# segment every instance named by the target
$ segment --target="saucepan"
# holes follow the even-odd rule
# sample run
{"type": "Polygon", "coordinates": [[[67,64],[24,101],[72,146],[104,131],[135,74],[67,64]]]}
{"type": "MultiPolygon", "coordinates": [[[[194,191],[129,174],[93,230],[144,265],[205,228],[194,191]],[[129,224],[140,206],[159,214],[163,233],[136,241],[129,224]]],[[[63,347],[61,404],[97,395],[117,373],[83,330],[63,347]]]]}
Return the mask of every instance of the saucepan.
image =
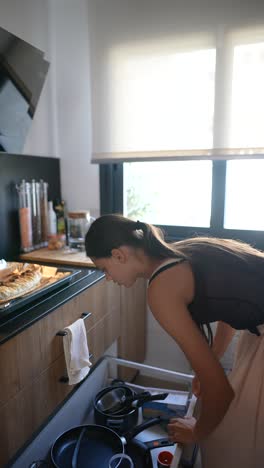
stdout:
{"type": "Polygon", "coordinates": [[[156,425],[160,422],[160,418],[154,418],[135,427],[124,436],[121,436],[111,429],[107,427],[95,424],[73,427],[59,436],[54,443],[51,449],[51,459],[55,468],[108,468],[110,459],[116,454],[125,453],[126,444],[130,444],[130,454],[131,452],[131,442],[134,437],[141,432],[149,427],[156,425]]]}
{"type": "Polygon", "coordinates": [[[136,393],[128,386],[122,383],[122,385],[106,387],[97,394],[94,401],[94,412],[95,422],[100,425],[104,425],[113,429],[121,435],[136,425],[138,418],[138,408],[146,401],[165,399],[168,395],[168,393],[164,393],[153,395],[149,392],[136,393]]]}

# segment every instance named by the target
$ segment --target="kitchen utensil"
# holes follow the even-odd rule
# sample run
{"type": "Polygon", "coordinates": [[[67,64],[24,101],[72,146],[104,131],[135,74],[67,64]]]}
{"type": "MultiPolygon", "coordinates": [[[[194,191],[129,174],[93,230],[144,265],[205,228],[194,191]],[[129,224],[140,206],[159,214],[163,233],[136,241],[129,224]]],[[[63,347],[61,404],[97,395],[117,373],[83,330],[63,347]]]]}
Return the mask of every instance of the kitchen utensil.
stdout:
{"type": "Polygon", "coordinates": [[[101,398],[97,400],[96,404],[99,410],[105,413],[113,414],[122,413],[124,409],[130,406],[133,402],[137,401],[137,406],[141,406],[144,402],[148,401],[157,400],[164,400],[168,395],[168,393],[164,393],[153,395],[147,391],[139,393],[135,393],[129,397],[126,393],[123,387],[115,387],[115,388],[107,390],[102,394],[101,398]]]}
{"type": "Polygon", "coordinates": [[[136,393],[126,385],[117,385],[113,386],[107,387],[97,394],[94,401],[94,409],[95,423],[112,428],[121,435],[137,424],[138,416],[138,407],[146,401],[157,399],[164,399],[169,394],[165,393],[155,395],[151,395],[150,392],[146,392],[136,393]],[[107,410],[103,412],[101,408],[106,408],[107,410]]]}
{"type": "Polygon", "coordinates": [[[159,417],[137,426],[127,433],[126,436],[121,438],[116,432],[109,428],[98,425],[86,425],[74,427],[65,432],[58,437],[52,446],[51,451],[51,459],[55,468],[72,468],[72,461],[77,443],[79,438],[81,439],[78,449],[78,468],[108,468],[109,462],[113,455],[125,452],[125,447],[126,443],[134,438],[138,434],[144,430],[159,423],[159,417]]]}
{"type": "Polygon", "coordinates": [[[135,392],[126,385],[119,385],[115,387],[111,386],[105,388],[98,393],[95,398],[93,404],[94,410],[94,414],[95,422],[100,425],[106,426],[114,430],[119,434],[123,434],[138,423],[138,407],[132,407],[124,408],[124,411],[117,414],[112,414],[106,413],[100,410],[97,404],[97,401],[100,401],[103,396],[110,391],[116,388],[120,389],[124,392],[126,397],[130,397],[135,395],[135,392]]]}
{"type": "Polygon", "coordinates": [[[114,388],[103,394],[99,400],[97,400],[97,406],[99,410],[105,413],[109,413],[108,412],[113,414],[115,411],[120,409],[120,405],[122,407],[127,398],[126,393],[124,388],[120,387],[121,388],[114,388]]]}
{"type": "Polygon", "coordinates": [[[124,454],[117,454],[112,457],[111,458],[109,462],[109,467],[107,468],[134,468],[134,464],[132,460],[128,455],[124,454]]]}

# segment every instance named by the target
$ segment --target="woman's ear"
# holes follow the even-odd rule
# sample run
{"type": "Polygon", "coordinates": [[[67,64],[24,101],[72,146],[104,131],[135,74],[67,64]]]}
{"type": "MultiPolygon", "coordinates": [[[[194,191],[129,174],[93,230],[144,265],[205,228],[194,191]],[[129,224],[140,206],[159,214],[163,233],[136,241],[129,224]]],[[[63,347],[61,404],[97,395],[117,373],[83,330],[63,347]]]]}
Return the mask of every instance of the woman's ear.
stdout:
{"type": "Polygon", "coordinates": [[[112,259],[116,261],[118,263],[125,263],[125,262],[127,258],[126,252],[121,246],[120,248],[116,248],[112,249],[111,253],[112,259]]]}

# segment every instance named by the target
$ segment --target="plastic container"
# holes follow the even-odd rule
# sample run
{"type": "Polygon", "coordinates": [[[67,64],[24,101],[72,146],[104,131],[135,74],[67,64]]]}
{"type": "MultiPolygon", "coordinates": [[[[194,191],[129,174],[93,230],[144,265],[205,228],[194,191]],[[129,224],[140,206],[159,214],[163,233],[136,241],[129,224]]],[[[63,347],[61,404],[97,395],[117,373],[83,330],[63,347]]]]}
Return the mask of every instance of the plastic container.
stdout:
{"type": "Polygon", "coordinates": [[[55,212],[53,208],[53,204],[52,201],[49,201],[48,204],[48,236],[53,236],[57,234],[57,217],[55,212]]]}
{"type": "Polygon", "coordinates": [[[65,247],[66,245],[66,235],[64,234],[58,234],[54,235],[50,235],[48,238],[48,249],[51,250],[59,250],[65,247]]]}

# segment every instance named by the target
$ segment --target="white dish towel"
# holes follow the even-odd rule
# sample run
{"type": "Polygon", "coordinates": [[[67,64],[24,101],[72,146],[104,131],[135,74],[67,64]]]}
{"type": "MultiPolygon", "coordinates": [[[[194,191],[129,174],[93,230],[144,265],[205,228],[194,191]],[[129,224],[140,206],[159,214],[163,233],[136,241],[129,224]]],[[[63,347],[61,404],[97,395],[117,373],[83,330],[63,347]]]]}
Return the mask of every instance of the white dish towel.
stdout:
{"type": "Polygon", "coordinates": [[[66,364],[69,381],[69,385],[73,385],[78,383],[84,379],[88,375],[91,365],[92,365],[89,359],[89,351],[88,347],[86,331],[83,319],[79,319],[72,324],[64,329],[67,333],[63,338],[63,344],[66,364]]]}

